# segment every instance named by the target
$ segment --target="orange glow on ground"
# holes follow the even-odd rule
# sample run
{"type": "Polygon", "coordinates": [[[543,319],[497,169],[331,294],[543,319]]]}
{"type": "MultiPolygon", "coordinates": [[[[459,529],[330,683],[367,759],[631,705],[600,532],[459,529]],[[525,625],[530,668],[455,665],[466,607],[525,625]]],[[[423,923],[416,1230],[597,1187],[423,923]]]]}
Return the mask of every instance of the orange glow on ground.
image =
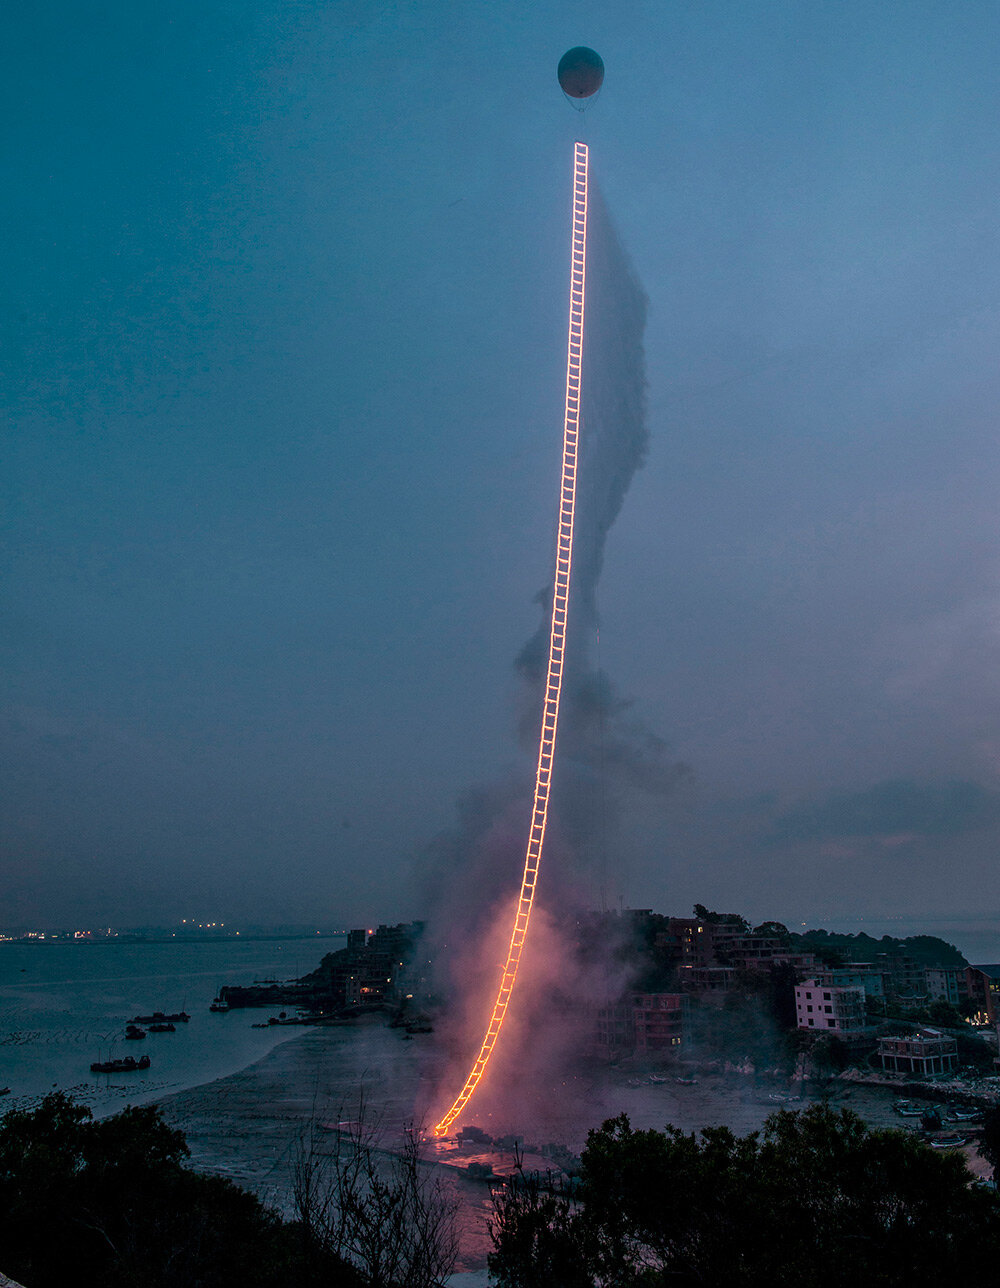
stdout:
{"type": "Polygon", "coordinates": [[[585,143],[575,143],[571,281],[560,505],[547,671],[532,813],[519,901],[496,1001],[478,1056],[457,1099],[434,1129],[435,1135],[444,1135],[454,1120],[462,1113],[484,1074],[501,1029],[511,997],[532,910],[545,833],[561,695],[574,529],[582,370],[585,289],[589,151],[585,143]]]}

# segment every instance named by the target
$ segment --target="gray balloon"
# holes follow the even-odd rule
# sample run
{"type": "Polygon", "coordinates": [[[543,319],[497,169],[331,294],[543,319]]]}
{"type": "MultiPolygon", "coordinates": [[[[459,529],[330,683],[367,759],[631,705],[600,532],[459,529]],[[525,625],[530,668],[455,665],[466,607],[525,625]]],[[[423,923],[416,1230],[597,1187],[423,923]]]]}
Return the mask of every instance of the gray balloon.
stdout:
{"type": "Polygon", "coordinates": [[[604,63],[600,56],[589,47],[573,47],[565,53],[559,62],[557,74],[561,88],[568,97],[579,99],[591,97],[600,89],[604,78],[604,63]]]}

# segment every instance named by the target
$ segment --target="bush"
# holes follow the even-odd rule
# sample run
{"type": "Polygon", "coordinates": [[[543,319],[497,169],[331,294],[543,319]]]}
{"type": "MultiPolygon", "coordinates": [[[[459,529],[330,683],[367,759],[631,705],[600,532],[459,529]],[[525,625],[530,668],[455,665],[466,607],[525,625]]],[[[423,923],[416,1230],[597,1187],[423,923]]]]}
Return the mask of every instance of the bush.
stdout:
{"type": "Polygon", "coordinates": [[[224,1179],[200,1175],[183,1166],[188,1153],[183,1134],[166,1126],[156,1108],[129,1108],[109,1119],[93,1123],[89,1110],[61,1094],[52,1094],[32,1113],[10,1113],[0,1123],[0,1242],[4,1271],[32,1288],[63,1288],[67,1284],[113,1288],[273,1288],[286,1285],[355,1288],[363,1283],[361,1275],[335,1257],[309,1246],[295,1226],[285,1224],[253,1195],[224,1179]]]}
{"type": "Polygon", "coordinates": [[[858,1116],[819,1105],[799,1113],[783,1111],[769,1118],[762,1132],[739,1138],[726,1128],[705,1129],[698,1138],[668,1127],[663,1131],[634,1131],[624,1115],[591,1132],[582,1162],[582,1182],[578,1200],[534,1194],[522,1187],[508,1187],[496,1196],[490,1268],[502,1288],[528,1288],[546,1282],[544,1271],[560,1267],[561,1282],[576,1288],[659,1288],[725,1284],[729,1288],[852,1288],[863,1286],[923,1288],[958,1279],[976,1283],[990,1282],[1000,1249],[1000,1203],[993,1194],[974,1189],[962,1157],[937,1153],[902,1131],[870,1130],[858,1116]]]}

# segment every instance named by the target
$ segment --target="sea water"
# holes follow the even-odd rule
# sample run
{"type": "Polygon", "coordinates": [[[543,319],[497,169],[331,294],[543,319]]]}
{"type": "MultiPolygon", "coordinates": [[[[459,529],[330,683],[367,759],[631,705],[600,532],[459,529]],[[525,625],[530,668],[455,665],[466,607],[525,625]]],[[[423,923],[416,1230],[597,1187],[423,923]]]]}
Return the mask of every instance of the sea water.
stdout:
{"type": "Polygon", "coordinates": [[[252,1028],[270,1017],[271,1011],[250,1009],[213,1013],[208,1008],[223,984],[249,984],[262,979],[291,980],[314,969],[324,954],[345,946],[343,937],[317,937],[306,939],[230,939],[212,942],[8,942],[0,944],[0,1088],[9,1087],[9,1093],[0,1097],[0,1115],[14,1108],[31,1108],[47,1091],[62,1090],[85,1102],[98,1115],[223,1077],[249,1065],[280,1043],[302,1034],[296,1027],[252,1028]],[[125,1025],[136,1016],[156,1011],[190,1013],[190,1022],[175,1024],[175,1033],[149,1034],[143,1041],[124,1040],[125,1025]],[[149,1070],[110,1075],[91,1074],[90,1062],[128,1056],[151,1058],[149,1070]]]}
{"type": "MultiPolygon", "coordinates": [[[[843,934],[855,934],[864,933],[874,938],[880,938],[885,935],[901,938],[917,935],[935,936],[955,946],[971,964],[1000,964],[1000,914],[944,917],[940,914],[929,913],[924,916],[909,915],[890,917],[830,917],[808,922],[810,926],[818,925],[832,932],[843,934]]],[[[794,930],[803,930],[804,926],[790,926],[794,930]]]]}

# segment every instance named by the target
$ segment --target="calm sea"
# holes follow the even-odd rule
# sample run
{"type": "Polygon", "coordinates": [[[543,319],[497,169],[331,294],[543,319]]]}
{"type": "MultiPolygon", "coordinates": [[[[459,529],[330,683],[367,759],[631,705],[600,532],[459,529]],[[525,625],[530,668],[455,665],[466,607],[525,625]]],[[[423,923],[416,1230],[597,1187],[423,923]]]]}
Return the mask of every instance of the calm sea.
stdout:
{"type": "Polygon", "coordinates": [[[208,1007],[223,984],[248,984],[261,979],[291,980],[315,968],[324,953],[343,947],[344,937],[318,937],[306,940],[229,940],[211,943],[0,943],[0,1088],[10,1087],[10,1094],[0,1097],[0,1113],[33,1105],[42,1094],[57,1089],[70,1092],[100,1114],[223,1077],[249,1065],[277,1045],[303,1033],[301,1028],[252,1029],[252,1023],[267,1020],[269,1012],[255,1009],[212,1014],[208,1007]],[[177,1025],[175,1033],[149,1034],[144,1041],[124,1041],[125,1026],[135,1015],[186,1010],[191,1022],[177,1025]],[[92,1060],[149,1055],[149,1071],[115,1075],[94,1075],[88,1070],[92,1060]]]}

